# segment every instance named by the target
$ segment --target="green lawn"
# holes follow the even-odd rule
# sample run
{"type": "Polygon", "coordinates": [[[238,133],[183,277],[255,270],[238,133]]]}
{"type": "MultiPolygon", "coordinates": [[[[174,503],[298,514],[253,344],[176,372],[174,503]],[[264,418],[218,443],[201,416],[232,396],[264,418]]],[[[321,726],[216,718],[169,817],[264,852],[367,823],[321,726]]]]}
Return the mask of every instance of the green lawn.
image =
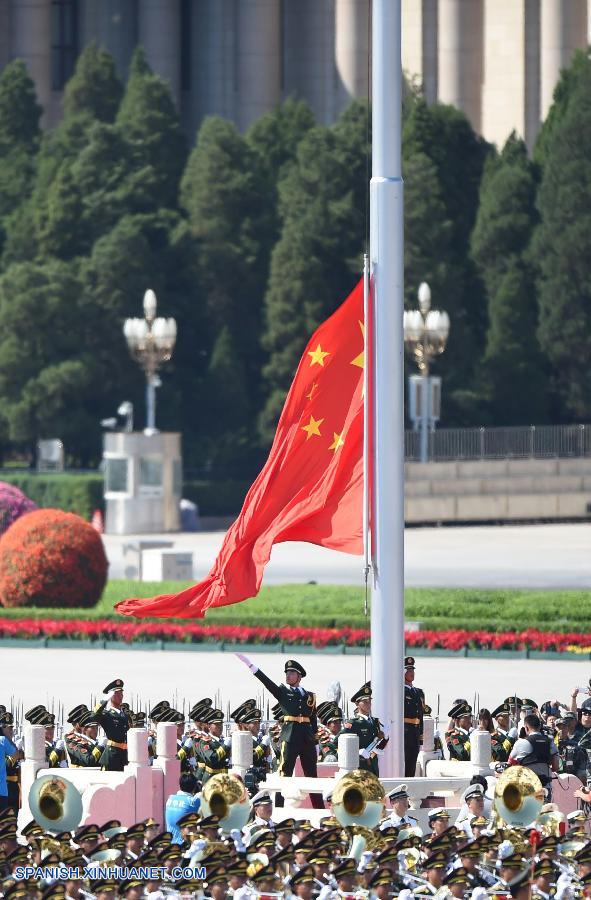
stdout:
{"type": "MultiPolygon", "coordinates": [[[[520,630],[531,628],[553,631],[591,632],[591,591],[565,591],[555,592],[507,590],[489,591],[462,589],[409,589],[406,593],[406,620],[420,621],[425,629],[464,628],[472,630],[520,630]]],[[[242,603],[210,611],[205,619],[209,623],[278,626],[303,625],[314,627],[348,626],[361,628],[369,627],[369,619],[364,616],[364,589],[351,586],[311,585],[299,584],[263,588],[259,596],[242,603]]],[[[26,609],[0,610],[0,615],[15,617],[115,617],[112,606],[120,599],[178,591],[187,585],[179,582],[145,583],[111,580],[96,608],[66,610],[26,609]]]]}

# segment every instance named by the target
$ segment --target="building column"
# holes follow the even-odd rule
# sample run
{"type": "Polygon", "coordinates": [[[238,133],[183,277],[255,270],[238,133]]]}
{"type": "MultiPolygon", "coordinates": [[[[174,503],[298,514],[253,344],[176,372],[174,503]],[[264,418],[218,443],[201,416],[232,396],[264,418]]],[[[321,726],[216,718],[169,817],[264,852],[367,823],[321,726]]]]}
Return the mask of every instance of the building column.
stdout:
{"type": "Polygon", "coordinates": [[[318,122],[322,124],[331,124],[336,116],[337,104],[335,53],[335,0],[287,0],[284,5],[283,40],[284,59],[283,95],[288,96],[292,94],[304,99],[309,103],[318,122]]]}
{"type": "Polygon", "coordinates": [[[484,24],[482,0],[440,0],[439,9],[439,68],[438,79],[439,101],[450,104],[462,110],[470,120],[474,129],[480,131],[482,110],[481,97],[483,77],[483,32],[484,24]]]}
{"type": "Polygon", "coordinates": [[[137,10],[135,0],[79,0],[79,33],[81,50],[93,40],[113,56],[120,76],[126,78],[130,59],[138,40],[137,10]]]}
{"type": "Polygon", "coordinates": [[[153,71],[168,82],[175,103],[179,106],[180,96],[180,0],[140,0],[138,38],[139,44],[144,47],[148,61],[153,71]]]}
{"type": "Polygon", "coordinates": [[[368,95],[369,51],[369,15],[370,7],[369,0],[336,0],[335,17],[335,55],[338,80],[337,91],[338,111],[343,110],[354,98],[366,99],[368,95]]]}
{"type": "Polygon", "coordinates": [[[568,67],[575,49],[587,47],[588,14],[587,0],[542,0],[541,17],[541,116],[544,120],[552,104],[554,90],[562,68],[568,67]]]}
{"type": "Polygon", "coordinates": [[[38,99],[44,110],[42,124],[46,124],[51,98],[51,9],[50,0],[20,0],[12,5],[12,16],[13,34],[12,57],[24,59],[29,74],[34,82],[38,99]]]}
{"type": "Polygon", "coordinates": [[[280,45],[281,27],[280,14],[281,8],[279,0],[241,0],[237,8],[236,38],[237,42],[237,80],[239,95],[237,114],[239,127],[244,130],[255,120],[278,104],[281,98],[281,58],[280,45]]]}

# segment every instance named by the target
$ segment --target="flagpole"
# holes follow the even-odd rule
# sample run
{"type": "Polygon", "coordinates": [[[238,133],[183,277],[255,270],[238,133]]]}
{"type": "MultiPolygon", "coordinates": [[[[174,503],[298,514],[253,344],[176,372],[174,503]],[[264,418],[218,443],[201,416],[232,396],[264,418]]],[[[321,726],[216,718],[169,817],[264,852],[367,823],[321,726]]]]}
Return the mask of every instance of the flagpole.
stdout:
{"type": "Polygon", "coordinates": [[[391,738],[380,760],[380,775],[384,777],[404,776],[403,707],[404,623],[404,424],[403,337],[403,187],[401,169],[401,109],[402,87],[401,52],[401,0],[373,0],[372,25],[372,177],[370,185],[370,254],[373,312],[372,342],[373,358],[373,441],[370,480],[372,488],[372,537],[371,678],[374,710],[391,738]]]}

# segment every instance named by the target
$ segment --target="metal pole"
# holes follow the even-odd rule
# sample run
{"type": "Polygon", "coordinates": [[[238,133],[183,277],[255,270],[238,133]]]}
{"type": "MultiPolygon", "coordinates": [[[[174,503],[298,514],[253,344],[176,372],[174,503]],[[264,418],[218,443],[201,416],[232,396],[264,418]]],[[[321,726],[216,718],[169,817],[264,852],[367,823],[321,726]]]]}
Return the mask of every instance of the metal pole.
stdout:
{"type": "Polygon", "coordinates": [[[422,375],[421,406],[421,446],[420,453],[421,463],[427,463],[429,458],[428,449],[428,438],[430,411],[430,377],[427,375],[422,375]]]}
{"type": "Polygon", "coordinates": [[[380,760],[380,774],[388,778],[404,775],[403,721],[404,613],[404,404],[403,359],[403,187],[401,171],[401,0],[373,0],[372,43],[372,176],[370,188],[370,256],[372,279],[373,322],[372,327],[373,375],[372,520],[372,545],[371,674],[374,710],[391,737],[380,760]]]}
{"type": "Polygon", "coordinates": [[[147,375],[146,396],[146,431],[154,432],[155,428],[155,417],[156,395],[156,390],[153,375],[147,375]]]}

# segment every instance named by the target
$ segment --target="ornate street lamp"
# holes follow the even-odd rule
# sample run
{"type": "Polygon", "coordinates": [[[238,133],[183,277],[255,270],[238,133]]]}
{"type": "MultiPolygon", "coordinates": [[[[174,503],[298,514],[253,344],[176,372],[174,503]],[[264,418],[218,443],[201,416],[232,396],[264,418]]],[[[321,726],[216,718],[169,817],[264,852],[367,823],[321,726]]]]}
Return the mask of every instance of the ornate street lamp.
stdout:
{"type": "Polygon", "coordinates": [[[405,343],[412,352],[420,374],[409,379],[410,414],[415,423],[415,429],[420,423],[421,439],[421,462],[428,462],[428,430],[439,417],[441,392],[441,379],[429,376],[430,366],[435,357],[444,352],[446,346],[450,328],[449,315],[445,311],[431,310],[431,292],[428,284],[424,281],[419,287],[418,293],[419,309],[404,311],[403,323],[405,343]]]}
{"type": "Polygon", "coordinates": [[[177,327],[175,319],[156,317],[157,299],[153,290],[147,289],[143,298],[144,318],[129,318],[125,320],[123,331],[132,357],[142,368],[146,376],[146,423],[145,434],[154,434],[158,432],[155,426],[156,388],[161,385],[156,371],[171,358],[176,341],[177,327]]]}

